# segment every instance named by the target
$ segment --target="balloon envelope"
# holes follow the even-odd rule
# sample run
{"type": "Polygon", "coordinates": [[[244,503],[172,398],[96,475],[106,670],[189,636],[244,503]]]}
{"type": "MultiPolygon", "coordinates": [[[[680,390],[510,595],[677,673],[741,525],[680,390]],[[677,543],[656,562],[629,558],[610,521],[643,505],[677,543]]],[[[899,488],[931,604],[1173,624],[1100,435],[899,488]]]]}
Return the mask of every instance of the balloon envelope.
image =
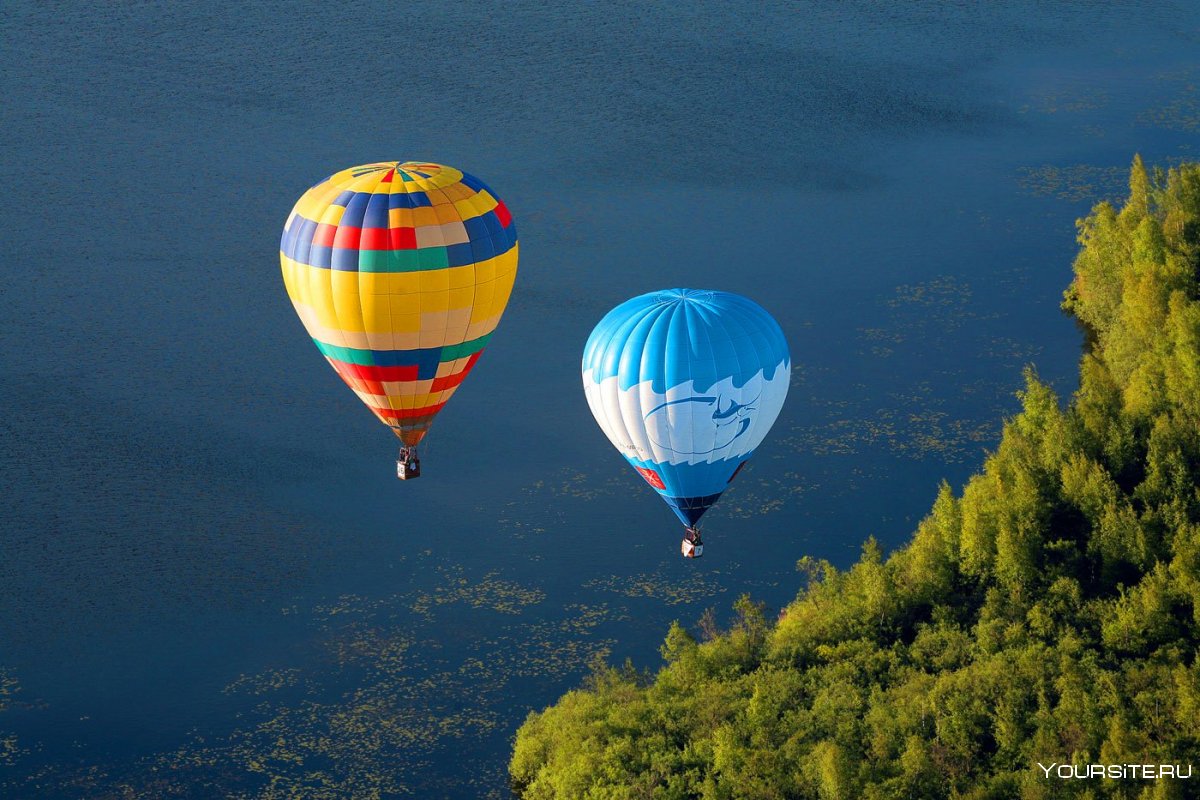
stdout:
{"type": "Polygon", "coordinates": [[[415,162],[383,162],[345,169],[316,184],[299,199],[287,221],[279,250],[287,294],[318,349],[366,406],[408,446],[422,440],[432,421],[475,364],[505,310],[516,274],[518,251],[516,227],[506,206],[479,180],[449,166],[415,162]]]}
{"type": "Polygon", "coordinates": [[[716,291],[673,289],[641,295],[617,306],[600,321],[586,343],[582,364],[584,388],[591,412],[610,441],[688,526],[695,525],[761,443],[782,408],[790,380],[790,354],[778,323],[756,303],[739,295],[716,291]]]}

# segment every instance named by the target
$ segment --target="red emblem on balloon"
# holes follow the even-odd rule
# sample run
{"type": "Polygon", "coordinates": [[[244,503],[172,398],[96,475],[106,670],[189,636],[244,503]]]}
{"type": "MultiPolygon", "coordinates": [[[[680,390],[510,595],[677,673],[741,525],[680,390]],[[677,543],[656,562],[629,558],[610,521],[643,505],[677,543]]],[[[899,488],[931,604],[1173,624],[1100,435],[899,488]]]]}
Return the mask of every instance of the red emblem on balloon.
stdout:
{"type": "Polygon", "coordinates": [[[634,467],[637,471],[646,481],[649,484],[656,489],[665,490],[665,485],[657,472],[651,469],[642,467],[634,467]]]}

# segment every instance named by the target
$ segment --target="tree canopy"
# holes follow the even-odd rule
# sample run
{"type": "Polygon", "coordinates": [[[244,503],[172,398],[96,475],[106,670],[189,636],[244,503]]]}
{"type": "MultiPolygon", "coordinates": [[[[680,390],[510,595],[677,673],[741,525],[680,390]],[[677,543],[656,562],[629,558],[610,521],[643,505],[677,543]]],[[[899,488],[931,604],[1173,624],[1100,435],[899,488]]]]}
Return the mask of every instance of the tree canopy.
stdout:
{"type": "Polygon", "coordinates": [[[1078,388],[1064,410],[1054,392],[1027,368],[1020,413],[1005,423],[999,444],[959,493],[945,483],[909,542],[886,557],[872,538],[849,570],[806,558],[798,563],[807,583],[775,623],[766,620],[762,608],[743,596],[731,630],[699,637],[677,623],[666,633],[657,675],[598,664],[585,686],[525,720],[516,737],[509,770],[515,793],[527,800],[632,798],[730,800],[878,798],[1176,798],[1200,794],[1200,773],[1187,780],[1126,778],[1055,779],[1037,768],[1041,764],[1194,764],[1200,769],[1200,364],[1200,164],[1151,172],[1135,157],[1125,205],[1102,203],[1078,224],[1079,251],[1063,307],[1079,321],[1087,335],[1078,388]]]}

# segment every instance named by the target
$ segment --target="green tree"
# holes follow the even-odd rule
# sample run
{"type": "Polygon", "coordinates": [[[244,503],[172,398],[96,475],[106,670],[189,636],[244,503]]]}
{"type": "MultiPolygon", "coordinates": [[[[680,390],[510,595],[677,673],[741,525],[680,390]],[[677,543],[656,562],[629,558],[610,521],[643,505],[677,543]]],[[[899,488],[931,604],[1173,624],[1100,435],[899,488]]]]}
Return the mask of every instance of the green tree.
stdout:
{"type": "Polygon", "coordinates": [[[522,798],[829,799],[1176,798],[1195,793],[1184,781],[1046,781],[1034,763],[1200,763],[1200,289],[1200,165],[1151,171],[1135,156],[1123,207],[1100,204],[1078,225],[1080,249],[1063,305],[1086,331],[1079,386],[1067,406],[1028,369],[1020,413],[1005,423],[999,444],[958,495],[945,483],[909,543],[889,554],[867,537],[859,561],[844,571],[805,556],[797,562],[805,584],[777,622],[768,622],[760,604],[741,596],[731,629],[720,632],[711,613],[700,620],[701,641],[675,622],[660,649],[664,663],[654,676],[598,663],[583,687],[528,718],[517,734],[509,770],[514,788],[522,798]]]}

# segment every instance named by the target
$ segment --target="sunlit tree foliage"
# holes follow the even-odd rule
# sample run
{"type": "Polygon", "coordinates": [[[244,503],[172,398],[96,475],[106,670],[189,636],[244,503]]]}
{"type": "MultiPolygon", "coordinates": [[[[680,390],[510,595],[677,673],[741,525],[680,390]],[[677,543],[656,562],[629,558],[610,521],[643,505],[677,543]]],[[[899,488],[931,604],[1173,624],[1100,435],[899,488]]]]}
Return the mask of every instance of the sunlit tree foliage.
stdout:
{"type": "Polygon", "coordinates": [[[738,600],[733,628],[715,635],[672,625],[660,651],[666,663],[656,675],[598,665],[586,686],[527,720],[518,733],[509,769],[515,791],[526,800],[626,798],[749,800],[884,798],[1168,798],[1198,796],[1200,773],[1189,780],[1048,780],[1036,763],[1190,763],[1200,768],[1200,443],[1200,164],[1149,173],[1138,157],[1131,170],[1129,199],[1120,209],[1103,202],[1079,223],[1080,250],[1063,304],[1087,333],[1079,388],[1064,410],[1055,394],[1028,369],[1020,414],[1005,423],[1000,443],[958,495],[946,484],[908,543],[886,557],[872,538],[849,570],[803,558],[804,588],[773,625],[748,597],[738,600]]]}

